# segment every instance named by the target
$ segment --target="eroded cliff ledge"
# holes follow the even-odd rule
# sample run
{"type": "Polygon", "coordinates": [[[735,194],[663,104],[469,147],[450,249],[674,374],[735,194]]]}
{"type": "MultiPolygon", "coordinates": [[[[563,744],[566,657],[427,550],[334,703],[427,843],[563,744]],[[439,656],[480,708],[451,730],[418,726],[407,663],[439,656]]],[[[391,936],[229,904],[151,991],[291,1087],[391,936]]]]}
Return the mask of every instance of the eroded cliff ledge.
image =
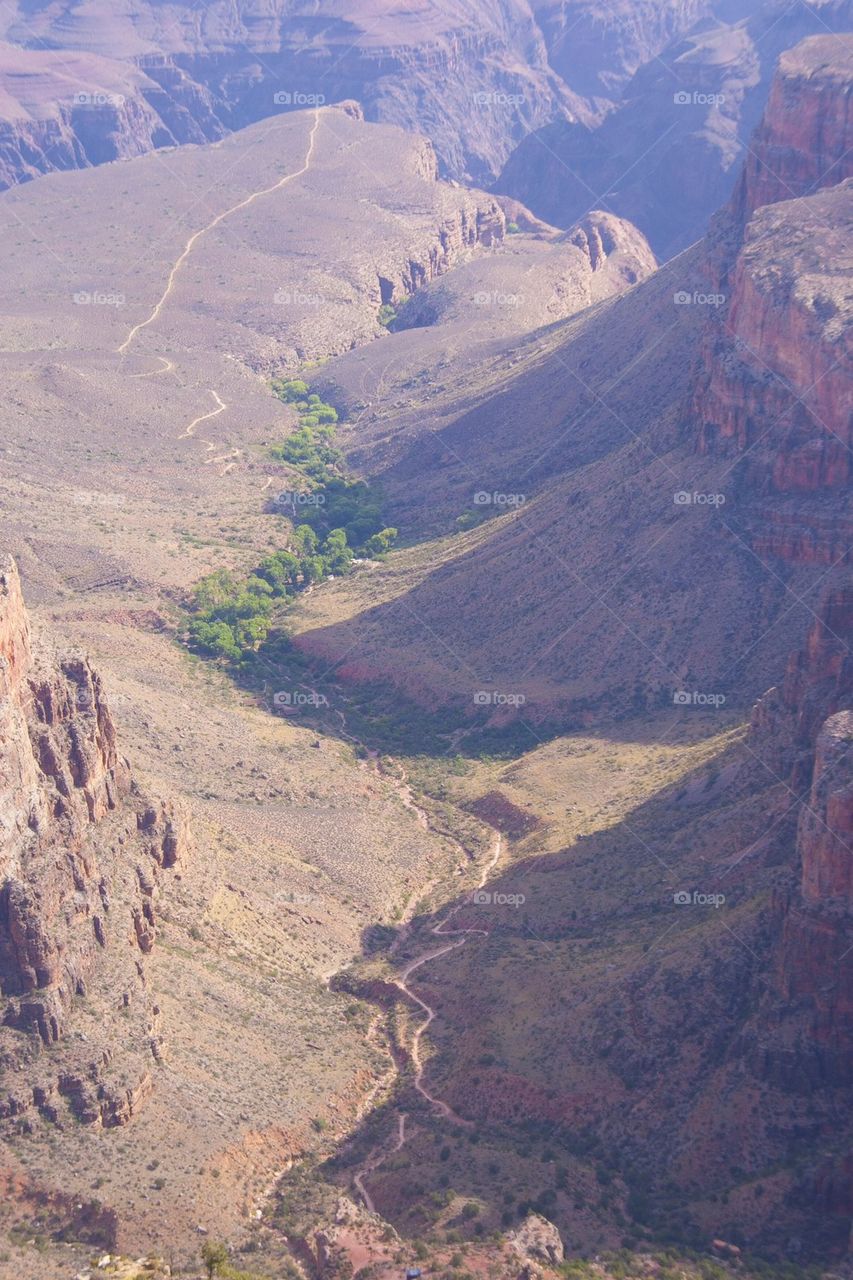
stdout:
{"type": "Polygon", "coordinates": [[[156,938],[156,904],[162,872],[180,859],[188,839],[183,818],[173,806],[144,795],[118,751],[115,728],[99,675],[83,654],[63,651],[50,638],[32,635],[14,562],[0,558],[0,1064],[4,1068],[0,1118],[21,1115],[34,1105],[58,1119],[63,1096],[79,1120],[121,1123],[149,1083],[146,1069],[160,1054],[156,1012],[146,997],[144,958],[156,938]],[[100,1041],[70,1034],[81,1001],[99,1010],[100,1041]],[[61,1051],[45,1054],[46,1047],[61,1044],[61,1051]]]}

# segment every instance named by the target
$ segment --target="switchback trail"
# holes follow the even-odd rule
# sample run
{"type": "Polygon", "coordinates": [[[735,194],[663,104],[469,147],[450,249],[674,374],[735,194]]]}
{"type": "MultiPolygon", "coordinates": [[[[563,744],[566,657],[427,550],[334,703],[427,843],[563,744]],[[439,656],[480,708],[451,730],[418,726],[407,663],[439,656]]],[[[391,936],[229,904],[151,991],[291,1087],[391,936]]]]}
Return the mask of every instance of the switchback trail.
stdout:
{"type": "MultiPolygon", "coordinates": [[[[195,428],[202,422],[215,417],[226,410],[227,406],[221,399],[219,395],[215,390],[211,388],[210,393],[217,402],[217,408],[205,414],[196,417],[176,438],[179,439],[193,437],[195,428]]],[[[208,440],[201,438],[208,450],[212,450],[216,447],[214,443],[208,440]]]]}
{"type": "MultiPolygon", "coordinates": [[[[430,931],[436,937],[446,937],[456,935],[455,940],[410,961],[393,983],[403,994],[423,1011],[425,1017],[412,1035],[410,1055],[414,1070],[413,1084],[418,1093],[447,1120],[470,1129],[472,1124],[455,1113],[448,1103],[431,1092],[423,1082],[425,1068],[420,1049],[421,1040],[436,1016],[435,1008],[415,993],[409,985],[409,977],[423,966],[445,954],[464,945],[470,936],[488,936],[487,930],[477,928],[451,929],[447,927],[465,902],[454,905],[430,931]]],[[[401,1150],[408,1138],[406,1127],[407,1113],[401,1111],[398,1115],[398,1133],[394,1144],[389,1150],[381,1149],[366,1161],[353,1178],[353,1184],[369,1212],[376,1212],[374,1202],[364,1180],[378,1169],[389,1156],[401,1150]]],[[[477,888],[482,889],[488,881],[502,854],[503,836],[495,831],[489,858],[480,875],[477,888]]]]}
{"type": "MultiPolygon", "coordinates": [[[[407,983],[410,975],[431,961],[465,944],[470,936],[488,936],[488,930],[476,928],[450,930],[446,927],[465,903],[458,903],[430,930],[434,936],[457,936],[455,940],[410,962],[403,971],[399,978],[394,980],[394,985],[423,1010],[426,1016],[412,1037],[411,1056],[415,1072],[413,1082],[416,1090],[447,1119],[470,1127],[470,1123],[457,1116],[446,1102],[432,1094],[423,1083],[425,1067],[421,1057],[420,1044],[422,1038],[436,1016],[436,1010],[413,991],[407,983]]],[[[502,853],[502,835],[495,831],[489,859],[480,876],[477,888],[482,889],[487,882],[502,853]]]]}
{"type": "MultiPolygon", "coordinates": [[[[457,1115],[448,1103],[431,1092],[424,1083],[425,1064],[421,1055],[421,1040],[438,1013],[435,1008],[411,989],[408,981],[414,973],[428,963],[462,946],[473,936],[488,937],[488,930],[474,927],[451,930],[448,926],[467,901],[467,897],[448,909],[430,931],[434,937],[452,937],[453,940],[410,961],[392,982],[406,998],[420,1008],[425,1016],[412,1035],[409,1054],[414,1070],[413,1085],[424,1100],[445,1118],[458,1125],[470,1128],[472,1123],[457,1115]]],[[[401,764],[399,777],[392,777],[380,764],[378,751],[372,749],[348,731],[345,713],[339,707],[334,710],[339,720],[341,736],[364,750],[366,757],[363,763],[391,780],[404,805],[413,812],[424,829],[435,830],[427,810],[415,799],[406,771],[401,764]]],[[[394,1143],[390,1148],[382,1148],[367,1159],[353,1176],[353,1184],[369,1212],[376,1212],[375,1205],[365,1181],[391,1155],[401,1150],[409,1138],[406,1126],[408,1115],[403,1111],[397,1113],[397,1131],[394,1143]]],[[[484,889],[503,854],[503,835],[494,829],[488,858],[479,873],[476,889],[484,889]]],[[[387,1074],[370,1093],[371,1100],[380,1092],[388,1080],[387,1074]]],[[[454,836],[454,841],[463,857],[470,862],[470,854],[454,836]]],[[[398,944],[407,935],[408,925],[398,936],[398,944]]],[[[325,979],[330,982],[334,974],[329,972],[325,979]]],[[[395,1071],[393,1053],[391,1078],[395,1071]]],[[[447,839],[448,832],[436,832],[447,839]]]]}
{"type": "Polygon", "coordinates": [[[192,234],[187,241],[183,250],[171,268],[164,291],[147,318],[132,328],[124,341],[116,350],[121,356],[127,352],[138,334],[156,320],[172,291],[178,273],[191,254],[197,242],[231,215],[247,207],[258,199],[275,192],[308,171],[311,165],[317,132],[321,117],[319,108],[314,109],[314,120],[310,131],[308,148],[302,167],[284,176],[272,185],[254,192],[247,197],[222,211],[207,224],[192,234]]]}

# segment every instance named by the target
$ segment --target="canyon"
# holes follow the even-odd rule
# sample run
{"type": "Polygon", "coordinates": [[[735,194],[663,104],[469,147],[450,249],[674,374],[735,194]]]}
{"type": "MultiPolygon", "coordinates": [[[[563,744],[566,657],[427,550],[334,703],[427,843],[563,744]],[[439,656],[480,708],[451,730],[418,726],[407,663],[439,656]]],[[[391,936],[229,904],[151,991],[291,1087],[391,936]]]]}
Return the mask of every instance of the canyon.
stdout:
{"type": "Polygon", "coordinates": [[[779,54],[806,36],[850,29],[849,0],[830,0],[778,14],[772,3],[750,3],[735,16],[713,0],[599,7],[590,3],[485,4],[475,14],[455,3],[397,5],[375,0],[367,7],[335,2],[318,15],[311,5],[281,0],[274,4],[207,5],[202,16],[185,3],[162,8],[137,0],[118,13],[108,5],[56,3],[36,9],[16,3],[0,21],[0,184],[13,185],[45,173],[135,157],[151,150],[208,142],[279,112],[352,99],[360,101],[368,119],[427,134],[435,146],[443,176],[488,187],[517,198],[550,223],[568,229],[595,207],[633,222],[648,237],[657,256],[666,260],[703,234],[710,216],[728,196],[744,158],[779,54]]]}
{"type": "MultiPolygon", "coordinates": [[[[815,12],[726,14],[704,6],[507,5],[475,24],[464,6],[307,6],[87,6],[51,3],[3,16],[5,100],[0,299],[0,1113],[1,1271],[31,1280],[100,1272],[196,1275],[201,1244],[226,1241],[241,1275],[393,1277],[415,1261],[434,1274],[549,1280],[564,1269],[595,1280],[845,1273],[853,1214],[849,1099],[853,1016],[853,691],[849,479],[853,167],[848,151],[853,36],[814,30],[815,12]],[[196,584],[216,573],[248,580],[290,534],[277,494],[316,492],[280,449],[307,412],[272,395],[271,378],[297,378],[335,413],[342,468],[375,486],[400,545],[313,582],[276,609],[269,638],[235,663],[209,661],[186,643],[196,584]],[[734,97],[674,126],[680,144],[609,198],[616,171],[673,122],[641,104],[683,108],[655,77],[676,49],[680,84],[734,97]],[[561,161],[533,163],[533,146],[598,146],[608,132],[628,149],[586,160],[603,182],[572,196],[561,161]],[[500,125],[471,109],[471,94],[523,96],[522,120],[500,125]],[[702,179],[679,206],[668,178],[688,184],[695,163],[702,179]]],[[[817,6],[825,29],[848,20],[835,3],[817,6]]]]}

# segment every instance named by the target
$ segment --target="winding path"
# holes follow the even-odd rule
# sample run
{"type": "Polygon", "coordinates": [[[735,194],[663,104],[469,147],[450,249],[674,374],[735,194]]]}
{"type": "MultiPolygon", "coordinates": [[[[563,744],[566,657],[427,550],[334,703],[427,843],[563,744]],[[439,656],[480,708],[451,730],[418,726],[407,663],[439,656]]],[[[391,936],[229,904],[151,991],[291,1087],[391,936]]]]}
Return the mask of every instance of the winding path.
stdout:
{"type": "Polygon", "coordinates": [[[285,175],[272,185],[254,192],[247,197],[219,213],[209,223],[192,234],[187,241],[183,250],[171,268],[164,291],[147,318],[132,328],[124,341],[117,349],[117,354],[124,355],[129,350],[137,335],[156,320],[173,290],[176,278],[181,268],[190,256],[198,241],[231,215],[247,207],[258,199],[275,192],[308,171],[311,165],[317,132],[321,117],[321,108],[314,108],[314,119],[309,136],[309,144],[302,168],[285,175]]]}
{"type": "MultiPolygon", "coordinates": [[[[423,1082],[425,1068],[420,1051],[420,1041],[436,1016],[436,1010],[414,992],[408,984],[408,978],[425,964],[464,945],[470,936],[488,936],[488,930],[476,928],[450,930],[446,927],[465,903],[458,903],[431,930],[434,936],[445,936],[458,935],[456,940],[410,962],[393,984],[424,1011],[426,1017],[413,1034],[411,1048],[411,1057],[415,1071],[413,1083],[417,1091],[446,1118],[470,1128],[472,1123],[458,1116],[445,1101],[430,1093],[423,1082]]],[[[503,840],[500,833],[495,832],[490,857],[479,878],[477,889],[483,889],[501,856],[503,840]]]]}
{"type": "Polygon", "coordinates": [[[401,1150],[406,1141],[406,1125],[407,1115],[404,1111],[398,1114],[398,1131],[394,1145],[387,1151],[383,1150],[376,1154],[373,1159],[367,1162],[362,1169],[353,1177],[353,1183],[361,1196],[368,1211],[374,1213],[376,1212],[375,1204],[367,1188],[364,1183],[364,1179],[383,1163],[387,1157],[401,1150]]]}
{"type": "MultiPolygon", "coordinates": [[[[417,1005],[426,1015],[412,1036],[410,1054],[414,1069],[413,1084],[418,1093],[446,1119],[466,1128],[472,1128],[474,1124],[455,1113],[448,1103],[431,1092],[424,1083],[425,1064],[421,1055],[421,1039],[437,1015],[435,1008],[415,993],[409,985],[409,977],[427,963],[464,945],[470,936],[488,936],[487,930],[477,928],[447,929],[448,925],[465,904],[461,902],[452,907],[431,930],[434,937],[458,935],[454,941],[412,960],[393,983],[406,997],[417,1005]]],[[[394,1146],[387,1150],[382,1149],[366,1162],[352,1180],[354,1185],[369,1212],[377,1212],[372,1197],[365,1184],[365,1179],[378,1169],[389,1156],[401,1150],[407,1140],[406,1126],[407,1114],[401,1111],[398,1116],[398,1133],[394,1146]]],[[[503,837],[497,830],[494,835],[489,858],[479,877],[477,889],[484,888],[501,857],[503,849],[503,837]]]]}
{"type": "MultiPolygon", "coordinates": [[[[212,387],[209,391],[216,401],[218,407],[210,412],[197,417],[178,435],[177,439],[193,437],[195,428],[202,422],[215,417],[227,409],[227,405],[222,401],[220,396],[212,387]]],[[[214,443],[201,437],[208,450],[212,450],[216,447],[214,443]]]]}

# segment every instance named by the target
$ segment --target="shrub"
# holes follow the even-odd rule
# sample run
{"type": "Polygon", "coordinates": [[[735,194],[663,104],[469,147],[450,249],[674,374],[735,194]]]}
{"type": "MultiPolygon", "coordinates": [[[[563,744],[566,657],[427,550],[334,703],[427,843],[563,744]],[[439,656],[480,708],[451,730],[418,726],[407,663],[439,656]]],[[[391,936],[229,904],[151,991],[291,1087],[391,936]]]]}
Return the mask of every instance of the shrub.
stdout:
{"type": "Polygon", "coordinates": [[[220,1274],[223,1267],[228,1261],[228,1253],[226,1245],[208,1240],[203,1243],[201,1249],[201,1255],[209,1280],[215,1275],[220,1274]]]}

